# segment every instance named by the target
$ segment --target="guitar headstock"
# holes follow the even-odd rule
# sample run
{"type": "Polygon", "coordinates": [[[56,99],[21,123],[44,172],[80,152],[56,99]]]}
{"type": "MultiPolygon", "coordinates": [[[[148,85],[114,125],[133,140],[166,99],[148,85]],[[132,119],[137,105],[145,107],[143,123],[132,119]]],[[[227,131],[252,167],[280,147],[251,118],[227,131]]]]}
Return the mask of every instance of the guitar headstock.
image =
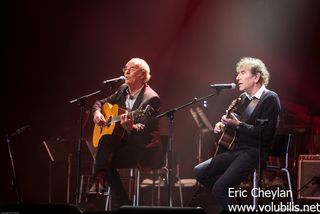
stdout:
{"type": "Polygon", "coordinates": [[[226,111],[226,115],[228,118],[230,114],[236,110],[241,100],[240,96],[239,98],[233,100],[232,102],[226,111]]]}
{"type": "Polygon", "coordinates": [[[136,110],[133,112],[133,116],[135,121],[140,121],[144,118],[150,117],[152,115],[152,111],[154,111],[154,109],[149,105],[147,105],[144,109],[141,107],[136,110]]]}

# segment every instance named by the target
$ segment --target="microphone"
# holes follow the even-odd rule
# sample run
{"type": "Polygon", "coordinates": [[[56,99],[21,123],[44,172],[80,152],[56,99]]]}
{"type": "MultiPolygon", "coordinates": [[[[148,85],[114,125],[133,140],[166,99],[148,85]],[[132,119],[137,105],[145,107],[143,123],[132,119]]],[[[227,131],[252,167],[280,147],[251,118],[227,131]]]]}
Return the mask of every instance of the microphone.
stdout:
{"type": "Polygon", "coordinates": [[[19,134],[25,130],[26,130],[31,127],[29,126],[31,125],[26,125],[16,130],[16,133],[19,134]]]}
{"type": "Polygon", "coordinates": [[[236,85],[235,83],[232,83],[228,84],[211,84],[210,87],[217,90],[228,89],[235,89],[236,85]]]}
{"type": "Polygon", "coordinates": [[[124,82],[125,81],[125,77],[124,76],[120,76],[120,77],[107,80],[103,81],[104,84],[114,83],[115,82],[124,82]]]}
{"type": "Polygon", "coordinates": [[[13,137],[19,135],[26,130],[30,128],[30,125],[26,125],[18,129],[14,132],[10,134],[10,137],[13,137]]]}

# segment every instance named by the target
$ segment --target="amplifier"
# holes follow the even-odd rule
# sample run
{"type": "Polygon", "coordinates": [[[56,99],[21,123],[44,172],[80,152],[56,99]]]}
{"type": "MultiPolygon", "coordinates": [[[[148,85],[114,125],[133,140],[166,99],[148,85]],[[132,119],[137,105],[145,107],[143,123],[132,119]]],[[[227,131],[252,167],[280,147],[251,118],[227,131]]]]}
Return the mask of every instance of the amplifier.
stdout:
{"type": "Polygon", "coordinates": [[[320,155],[299,155],[298,166],[298,173],[297,194],[297,198],[300,199],[313,199],[320,200],[320,155]]]}

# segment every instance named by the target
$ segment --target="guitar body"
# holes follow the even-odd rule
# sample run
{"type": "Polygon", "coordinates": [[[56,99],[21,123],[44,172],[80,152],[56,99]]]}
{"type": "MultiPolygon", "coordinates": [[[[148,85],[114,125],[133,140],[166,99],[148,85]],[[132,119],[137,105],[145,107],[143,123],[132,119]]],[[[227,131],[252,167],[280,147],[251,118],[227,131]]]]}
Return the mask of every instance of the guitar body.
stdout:
{"type": "MultiPolygon", "coordinates": [[[[116,127],[116,123],[120,121],[120,114],[122,114],[126,111],[123,109],[118,107],[117,103],[113,105],[109,103],[105,103],[102,107],[101,113],[102,113],[106,120],[106,125],[102,126],[97,126],[99,125],[95,124],[93,132],[92,142],[94,147],[97,148],[101,137],[104,135],[122,135],[124,130],[123,128],[119,129],[120,126],[116,127]]],[[[150,116],[151,115],[151,111],[155,111],[154,110],[150,105],[147,105],[143,110],[142,107],[141,107],[133,111],[128,111],[127,113],[128,117],[134,118],[133,119],[136,124],[145,118],[150,116]]]]}
{"type": "Polygon", "coordinates": [[[226,128],[222,135],[221,136],[219,140],[219,144],[225,148],[229,150],[232,150],[234,146],[234,142],[236,134],[236,131],[230,128],[226,128]]]}
{"type": "MultiPolygon", "coordinates": [[[[100,138],[104,135],[112,135],[113,132],[117,123],[113,122],[108,125],[104,126],[99,126],[96,124],[95,124],[93,132],[93,139],[92,137],[93,146],[96,147],[98,146],[100,138]]],[[[113,105],[109,103],[105,103],[102,108],[102,112],[101,112],[104,116],[107,122],[112,120],[113,117],[118,116],[119,110],[119,108],[117,104],[113,105]]]]}
{"type": "MultiPolygon", "coordinates": [[[[224,151],[232,150],[234,147],[234,143],[236,135],[236,130],[227,126],[225,126],[222,135],[220,136],[214,156],[224,151]]],[[[235,111],[241,100],[241,98],[238,98],[234,100],[226,112],[226,117],[229,118],[231,113],[232,113],[235,111]]]]}
{"type": "Polygon", "coordinates": [[[228,127],[226,127],[224,131],[220,137],[219,140],[217,148],[215,154],[216,155],[225,151],[232,150],[234,146],[234,142],[236,134],[236,131],[228,127]]]}

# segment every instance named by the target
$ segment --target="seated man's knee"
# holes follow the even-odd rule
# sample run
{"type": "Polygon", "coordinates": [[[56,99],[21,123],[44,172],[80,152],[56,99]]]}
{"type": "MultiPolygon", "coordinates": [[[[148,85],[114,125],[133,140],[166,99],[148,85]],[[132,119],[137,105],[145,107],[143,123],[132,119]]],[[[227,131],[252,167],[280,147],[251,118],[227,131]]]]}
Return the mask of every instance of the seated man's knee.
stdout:
{"type": "Polygon", "coordinates": [[[194,174],[197,181],[201,184],[207,187],[207,188],[211,188],[213,184],[213,180],[214,180],[211,176],[207,174],[207,169],[206,171],[203,167],[199,167],[197,165],[194,169],[194,174]]]}
{"type": "Polygon", "coordinates": [[[198,165],[194,167],[194,175],[197,181],[199,181],[201,184],[200,180],[201,181],[203,177],[203,173],[200,167],[198,166],[200,165],[198,165]]]}

